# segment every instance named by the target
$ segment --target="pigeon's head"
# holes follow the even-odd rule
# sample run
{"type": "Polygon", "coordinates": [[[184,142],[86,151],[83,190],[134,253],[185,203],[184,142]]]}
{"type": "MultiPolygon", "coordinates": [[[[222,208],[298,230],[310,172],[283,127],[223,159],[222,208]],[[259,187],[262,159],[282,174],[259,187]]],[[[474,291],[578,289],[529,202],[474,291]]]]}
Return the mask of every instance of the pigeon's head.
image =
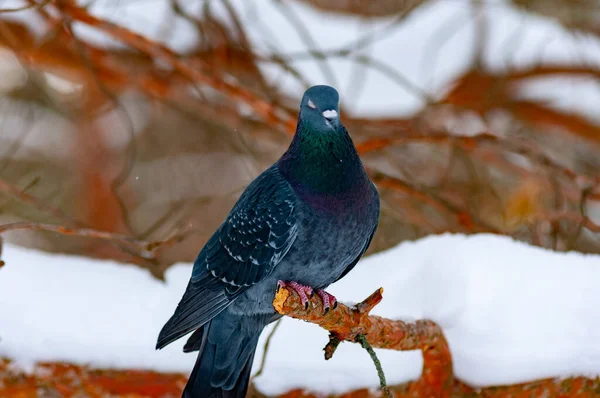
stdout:
{"type": "Polygon", "coordinates": [[[321,131],[325,132],[334,130],[340,125],[339,116],[339,94],[334,88],[326,85],[317,85],[308,89],[304,94],[301,102],[300,113],[300,119],[305,123],[313,130],[321,131]]]}

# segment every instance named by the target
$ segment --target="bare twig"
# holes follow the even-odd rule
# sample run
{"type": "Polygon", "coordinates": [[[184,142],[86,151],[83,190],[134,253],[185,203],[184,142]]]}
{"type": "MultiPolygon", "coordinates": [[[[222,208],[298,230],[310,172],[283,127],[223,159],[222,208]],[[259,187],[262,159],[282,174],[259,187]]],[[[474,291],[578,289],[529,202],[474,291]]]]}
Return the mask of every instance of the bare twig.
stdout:
{"type": "Polygon", "coordinates": [[[262,374],[265,367],[267,354],[270,346],[271,341],[276,331],[280,325],[283,318],[279,318],[275,323],[273,328],[269,334],[265,342],[263,353],[263,357],[262,357],[260,366],[258,371],[254,374],[253,378],[255,378],[261,375],[262,374]]]}
{"type": "Polygon", "coordinates": [[[93,80],[100,92],[104,93],[111,103],[112,102],[120,116],[129,137],[129,141],[127,147],[125,160],[121,169],[110,184],[115,199],[120,207],[122,215],[122,220],[126,226],[129,233],[133,231],[129,213],[123,199],[118,192],[119,188],[123,185],[128,178],[134,166],[134,162],[137,155],[137,148],[135,140],[135,131],[132,119],[115,94],[108,89],[98,74],[86,51],[86,45],[74,34],[70,21],[65,21],[63,25],[66,32],[72,39],[75,45],[75,48],[85,68],[87,68],[93,77],[93,80]]]}
{"type": "Polygon", "coordinates": [[[405,181],[378,173],[368,169],[371,178],[379,187],[392,189],[396,191],[404,193],[429,206],[437,211],[453,220],[461,231],[470,232],[477,232],[500,233],[496,228],[482,220],[477,219],[467,208],[460,208],[448,202],[435,193],[426,191],[418,188],[405,181]]]}
{"type": "Polygon", "coordinates": [[[538,220],[546,220],[552,222],[565,221],[569,221],[582,226],[592,232],[600,233],[600,225],[596,224],[588,217],[578,212],[566,211],[560,210],[558,211],[550,212],[546,214],[542,214],[537,217],[538,220]]]}
{"type": "Polygon", "coordinates": [[[30,205],[41,211],[51,215],[62,222],[72,226],[81,226],[78,222],[67,215],[59,209],[55,208],[25,192],[25,190],[17,187],[4,180],[0,179],[0,190],[7,193],[30,205]]]}
{"type": "Polygon", "coordinates": [[[156,258],[156,253],[159,249],[163,249],[183,240],[194,231],[189,231],[175,235],[170,238],[163,241],[151,241],[141,240],[131,236],[87,228],[71,227],[67,227],[51,224],[28,222],[16,222],[3,225],[0,225],[0,234],[11,231],[22,230],[38,230],[58,233],[65,235],[94,238],[113,242],[131,245],[137,248],[141,257],[148,259],[156,258]]]}
{"type": "MultiPolygon", "coordinates": [[[[103,20],[92,15],[83,8],[70,4],[62,4],[62,11],[72,19],[100,30],[125,43],[139,51],[154,58],[168,63],[183,76],[195,83],[207,85],[221,92],[234,100],[249,105],[255,113],[280,130],[290,133],[295,132],[295,121],[284,109],[277,109],[269,102],[248,90],[242,87],[229,82],[222,78],[205,72],[211,69],[201,64],[194,66],[182,60],[178,55],[168,48],[116,24],[103,20]],[[197,66],[204,66],[203,70],[197,66]]],[[[195,60],[196,65],[201,61],[195,60]]]]}
{"type": "Polygon", "coordinates": [[[514,139],[510,140],[504,139],[488,132],[484,132],[474,135],[466,136],[446,134],[433,134],[429,135],[419,134],[408,134],[390,138],[375,138],[364,141],[356,145],[357,150],[361,155],[385,148],[390,146],[414,143],[447,144],[459,145],[465,151],[469,152],[475,149],[481,144],[485,143],[497,146],[507,151],[525,156],[538,164],[562,175],[571,180],[593,185],[600,184],[600,177],[591,177],[577,173],[571,169],[561,165],[542,152],[533,147],[520,143],[514,139]]]}
{"type": "Polygon", "coordinates": [[[381,363],[378,358],[374,350],[368,342],[364,335],[358,335],[357,338],[357,342],[361,344],[361,345],[367,352],[370,356],[377,370],[378,375],[380,382],[380,386],[383,391],[387,397],[394,398],[388,387],[383,369],[381,363]]]}
{"type": "Polygon", "coordinates": [[[21,6],[22,7],[8,8],[0,9],[0,13],[9,13],[22,11],[32,9],[40,9],[49,4],[52,0],[44,0],[40,3],[33,3],[33,2],[27,5],[21,6]]]}

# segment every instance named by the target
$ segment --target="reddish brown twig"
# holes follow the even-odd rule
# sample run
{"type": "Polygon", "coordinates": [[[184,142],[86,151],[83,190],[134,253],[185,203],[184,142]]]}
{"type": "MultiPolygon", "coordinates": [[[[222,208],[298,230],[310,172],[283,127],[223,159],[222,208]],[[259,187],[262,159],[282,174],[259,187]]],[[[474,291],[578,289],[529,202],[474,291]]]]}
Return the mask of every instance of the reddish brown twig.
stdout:
{"type": "Polygon", "coordinates": [[[323,309],[321,300],[315,296],[309,301],[309,308],[305,310],[298,296],[290,290],[283,288],[278,291],[273,302],[273,306],[278,313],[298,319],[317,324],[330,332],[330,341],[325,348],[326,358],[330,358],[340,341],[349,341],[356,342],[357,336],[364,335],[372,347],[398,350],[422,350],[424,359],[424,367],[421,379],[410,387],[422,392],[427,391],[430,396],[445,397],[449,396],[453,380],[451,356],[447,342],[440,327],[430,320],[421,320],[411,323],[387,319],[368,314],[382,299],[383,288],[377,290],[362,302],[351,308],[341,303],[334,309],[323,315],[323,309]]]}
{"type": "Polygon", "coordinates": [[[595,77],[600,76],[600,71],[594,68],[570,67],[557,67],[551,66],[497,74],[474,69],[467,72],[457,80],[454,87],[440,103],[451,104],[461,108],[470,109],[478,114],[483,115],[495,109],[506,109],[512,116],[528,125],[544,129],[550,127],[554,128],[559,127],[572,134],[588,140],[598,142],[600,135],[600,126],[588,120],[583,115],[556,110],[540,102],[523,100],[516,95],[519,82],[527,78],[540,77],[552,75],[590,76],[595,77]]]}
{"type": "Polygon", "coordinates": [[[546,167],[572,180],[579,180],[586,183],[594,185],[600,183],[600,177],[590,177],[578,174],[569,168],[565,167],[554,161],[542,152],[530,146],[524,145],[513,139],[509,140],[495,135],[488,132],[483,132],[478,134],[469,136],[465,136],[446,134],[434,134],[430,135],[418,134],[408,134],[390,138],[375,138],[364,141],[356,145],[357,150],[361,155],[384,148],[395,145],[414,143],[446,144],[451,143],[459,146],[467,151],[471,151],[477,147],[480,143],[487,143],[496,145],[504,150],[520,154],[532,159],[536,163],[546,167]]]}
{"type": "Polygon", "coordinates": [[[78,222],[74,220],[59,209],[51,206],[26,193],[21,189],[9,183],[4,180],[0,179],[0,190],[30,205],[41,211],[51,215],[62,222],[74,226],[79,226],[78,222]]]}
{"type": "Polygon", "coordinates": [[[22,230],[38,230],[59,233],[59,234],[99,239],[114,242],[127,244],[137,248],[140,256],[147,259],[152,259],[156,257],[157,251],[173,245],[183,240],[194,231],[189,231],[175,235],[168,239],[161,241],[148,241],[138,239],[132,236],[86,228],[72,227],[66,227],[58,225],[32,222],[17,222],[9,224],[0,225],[0,234],[11,231],[22,230]]]}
{"type": "Polygon", "coordinates": [[[400,179],[384,175],[368,169],[371,179],[380,187],[393,189],[411,196],[420,202],[426,204],[440,213],[454,219],[457,226],[459,226],[461,231],[470,232],[477,232],[500,233],[497,229],[481,220],[477,220],[467,209],[462,209],[458,208],[447,201],[419,189],[400,179]]]}
{"type": "MultiPolygon", "coordinates": [[[[149,372],[131,369],[93,369],[78,364],[49,362],[45,363],[37,363],[34,372],[24,372],[13,362],[5,358],[0,358],[0,397],[31,397],[55,395],[60,392],[60,396],[83,396],[95,398],[105,397],[172,396],[180,395],[188,376],[184,374],[149,372]]],[[[597,398],[600,385],[600,378],[589,379],[579,378],[547,379],[518,385],[475,389],[455,380],[452,389],[452,398],[508,398],[561,397],[597,398]]],[[[390,387],[396,398],[421,398],[438,397],[435,395],[420,394],[407,385],[390,387]]],[[[380,393],[367,389],[362,389],[339,395],[327,395],[331,398],[381,398],[380,393]]],[[[293,390],[280,395],[279,398],[317,398],[323,396],[300,390],[293,390]]],[[[251,386],[248,398],[268,398],[251,386]]]]}
{"type": "Polygon", "coordinates": [[[0,13],[10,13],[22,11],[32,9],[40,9],[49,4],[52,0],[44,0],[40,3],[30,2],[30,4],[19,7],[10,8],[6,8],[0,9],[0,13]]]}
{"type": "Polygon", "coordinates": [[[275,107],[270,103],[243,87],[228,82],[224,79],[210,74],[198,67],[203,65],[195,59],[195,66],[182,60],[178,55],[168,48],[150,40],[123,27],[93,16],[85,9],[65,2],[61,7],[61,11],[67,16],[77,21],[93,27],[127,44],[133,48],[153,58],[167,62],[184,77],[197,84],[207,85],[221,92],[236,101],[242,102],[250,106],[256,114],[272,125],[292,134],[295,130],[295,120],[284,110],[275,107]]]}
{"type": "Polygon", "coordinates": [[[187,379],[187,375],[175,373],[161,373],[152,371],[136,370],[95,369],[90,367],[67,363],[48,362],[35,364],[37,370],[28,374],[23,374],[7,359],[0,357],[0,397],[23,397],[54,396],[71,397],[78,396],[94,398],[109,397],[156,397],[179,396],[187,379]]]}
{"type": "Polygon", "coordinates": [[[558,221],[570,221],[576,224],[578,224],[592,232],[600,233],[600,225],[595,223],[588,217],[582,214],[577,212],[567,211],[558,211],[550,213],[539,215],[539,220],[545,220],[553,222],[558,221]]]}

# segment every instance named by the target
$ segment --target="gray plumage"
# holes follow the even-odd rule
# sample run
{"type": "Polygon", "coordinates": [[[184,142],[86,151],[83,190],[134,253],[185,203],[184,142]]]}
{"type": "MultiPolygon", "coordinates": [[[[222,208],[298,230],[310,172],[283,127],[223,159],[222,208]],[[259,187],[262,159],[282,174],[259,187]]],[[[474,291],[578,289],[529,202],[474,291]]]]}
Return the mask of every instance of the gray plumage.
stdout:
{"type": "Polygon", "coordinates": [[[194,330],[183,350],[187,352],[199,350],[198,358],[183,395],[187,397],[245,397],[255,349],[260,333],[268,323],[278,318],[272,306],[278,280],[293,281],[318,289],[323,289],[349,272],[367,249],[377,226],[379,211],[379,195],[367,175],[349,136],[339,119],[338,94],[332,87],[315,86],[306,91],[302,100],[296,133],[286,153],[248,186],[225,221],[208,241],[196,259],[189,284],[174,314],[160,332],[156,348],[161,348],[194,330]]]}

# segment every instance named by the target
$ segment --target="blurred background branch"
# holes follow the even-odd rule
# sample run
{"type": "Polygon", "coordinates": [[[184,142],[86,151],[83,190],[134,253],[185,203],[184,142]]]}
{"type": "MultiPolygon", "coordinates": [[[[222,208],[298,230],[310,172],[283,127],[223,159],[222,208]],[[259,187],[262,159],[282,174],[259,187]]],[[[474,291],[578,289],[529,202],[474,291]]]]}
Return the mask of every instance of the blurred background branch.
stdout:
{"type": "Polygon", "coordinates": [[[527,28],[519,25],[499,37],[490,14],[532,14],[556,24],[564,47],[579,53],[579,48],[599,44],[596,2],[540,1],[514,1],[510,4],[475,1],[273,1],[263,8],[235,1],[157,1],[149,13],[136,0],[127,5],[114,0],[7,1],[0,16],[0,142],[0,215],[2,223],[22,222],[38,231],[3,232],[4,239],[47,250],[76,253],[133,263],[147,268],[159,278],[174,261],[192,261],[210,234],[222,220],[245,186],[284,151],[295,126],[297,97],[307,86],[321,82],[335,85],[341,90],[344,121],[380,190],[383,208],[381,226],[370,251],[379,251],[405,240],[443,232],[493,232],[554,249],[600,253],[599,167],[600,122],[598,114],[573,100],[593,88],[598,99],[600,66],[582,53],[572,57],[545,57],[543,47],[556,39],[549,35],[538,47],[524,44],[527,28]],[[423,27],[421,70],[416,75],[402,59],[403,31],[430,9],[442,10],[447,22],[423,27]],[[307,22],[308,15],[331,20],[334,26],[356,20],[359,32],[348,38],[326,37],[307,22]],[[463,47],[472,54],[459,69],[450,65],[447,51],[454,51],[468,24],[475,32],[463,47]],[[75,234],[66,239],[48,231],[66,228],[97,230],[96,239],[75,234]],[[146,242],[170,241],[150,256],[139,250],[146,242]],[[101,237],[104,233],[145,243],[136,247],[101,237]],[[392,41],[400,43],[399,55],[388,52],[392,41]]]}
{"type": "MultiPolygon", "coordinates": [[[[309,85],[332,84],[340,91],[342,117],[382,198],[381,224],[368,253],[384,250],[403,241],[446,232],[503,234],[531,244],[560,251],[600,252],[600,50],[600,2],[593,0],[264,0],[0,0],[0,255],[2,240],[43,250],[106,258],[140,266],[159,279],[174,262],[192,262],[248,183],[285,151],[294,129],[299,96],[309,85]]],[[[180,393],[185,376],[137,371],[94,370],[65,364],[37,364],[50,372],[14,377],[10,362],[0,358],[0,378],[14,381],[14,390],[36,395],[41,389],[68,396],[84,390],[91,396],[122,394],[161,396],[180,393]]],[[[475,390],[453,377],[447,344],[434,349],[422,343],[424,366],[421,380],[392,388],[397,397],[435,395],[505,397],[527,394],[595,396],[600,380],[573,378],[475,390]]],[[[351,393],[357,397],[374,396],[367,389],[351,393]]],[[[309,396],[306,391],[293,391],[285,396],[309,396]]]]}

